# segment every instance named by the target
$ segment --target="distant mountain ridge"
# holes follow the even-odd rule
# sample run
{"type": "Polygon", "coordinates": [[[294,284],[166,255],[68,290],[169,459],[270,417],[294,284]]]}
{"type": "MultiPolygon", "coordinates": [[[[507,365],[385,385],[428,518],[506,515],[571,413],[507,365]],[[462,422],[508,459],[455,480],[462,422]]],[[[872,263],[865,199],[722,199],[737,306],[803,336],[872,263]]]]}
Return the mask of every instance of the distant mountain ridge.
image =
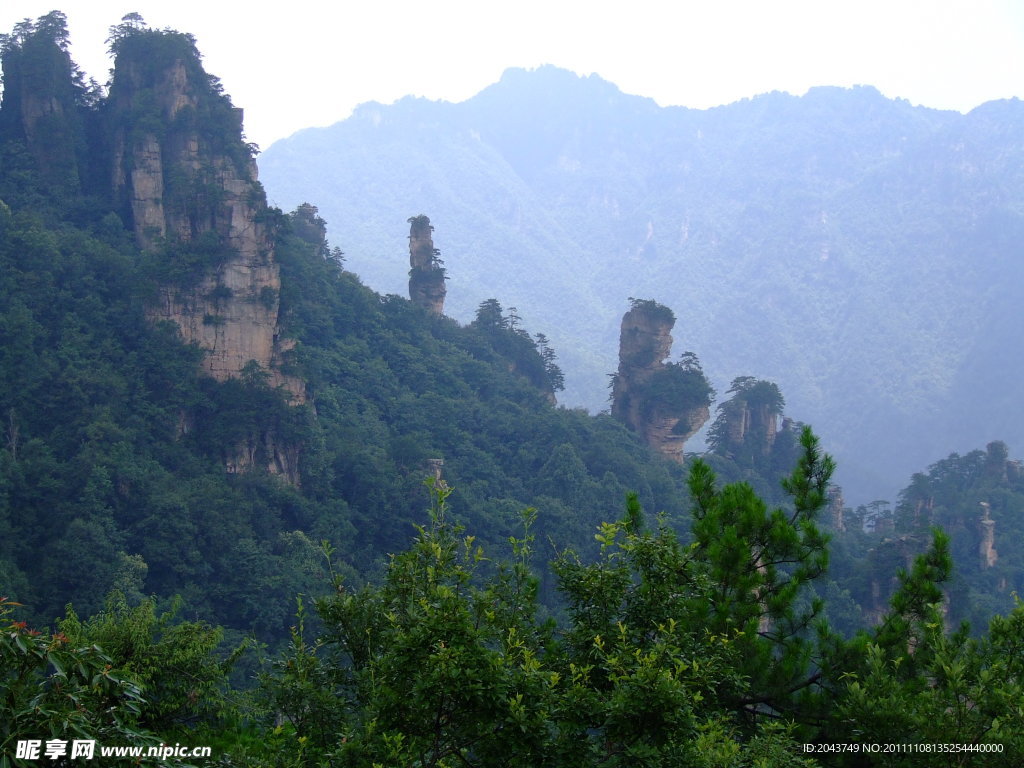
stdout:
{"type": "Polygon", "coordinates": [[[1024,352],[1015,340],[1024,285],[1020,255],[1024,223],[1024,106],[1017,100],[986,103],[965,116],[888,99],[873,88],[814,88],[802,97],[773,93],[707,110],[659,106],[647,98],[627,95],[597,76],[581,77],[551,66],[511,71],[476,96],[457,104],[406,98],[390,106],[368,103],[334,127],[305,130],[268,148],[259,161],[270,201],[288,209],[308,199],[318,206],[351,269],[377,290],[405,295],[405,219],[424,211],[445,230],[441,246],[450,273],[446,313],[465,321],[483,299],[496,295],[549,337],[567,377],[564,404],[606,407],[608,373],[615,369],[617,326],[630,296],[655,299],[676,312],[676,350],[695,350],[720,392],[734,375],[749,374],[776,381],[787,397],[787,413],[813,424],[840,462],[839,478],[854,501],[893,496],[913,471],[949,453],[999,438],[1015,447],[1024,442],[1024,415],[1014,405],[1024,367],[1024,352]]]}

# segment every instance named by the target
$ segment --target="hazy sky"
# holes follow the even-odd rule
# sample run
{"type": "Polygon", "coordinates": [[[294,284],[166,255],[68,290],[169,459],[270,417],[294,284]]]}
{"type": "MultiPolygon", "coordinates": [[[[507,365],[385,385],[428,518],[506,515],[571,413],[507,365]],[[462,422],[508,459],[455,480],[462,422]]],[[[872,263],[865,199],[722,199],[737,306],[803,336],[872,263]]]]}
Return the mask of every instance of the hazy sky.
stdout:
{"type": "Polygon", "coordinates": [[[236,106],[244,107],[247,137],[263,147],[302,128],[329,124],[347,117],[355,105],[372,100],[388,103],[406,94],[460,102],[499,78],[504,68],[552,63],[584,74],[594,72],[628,92],[652,97],[661,104],[708,107],[773,90],[802,94],[809,86],[871,84],[890,96],[934,107],[967,110],[987,100],[1024,95],[1024,3],[1019,0],[844,0],[727,0],[692,2],[519,0],[501,5],[480,0],[417,2],[366,1],[248,3],[187,0],[0,0],[0,31],[9,32],[17,21],[59,8],[68,16],[74,59],[87,74],[105,83],[110,66],[105,44],[108,28],[129,11],[138,11],[153,28],[169,27],[194,34],[208,71],[220,78],[236,106]]]}

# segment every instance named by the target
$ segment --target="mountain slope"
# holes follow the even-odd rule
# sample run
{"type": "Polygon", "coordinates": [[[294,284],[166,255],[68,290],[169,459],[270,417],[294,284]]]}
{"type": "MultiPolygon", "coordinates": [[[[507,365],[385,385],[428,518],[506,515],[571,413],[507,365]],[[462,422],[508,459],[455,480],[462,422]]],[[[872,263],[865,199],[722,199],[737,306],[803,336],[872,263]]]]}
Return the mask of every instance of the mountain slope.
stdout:
{"type": "Polygon", "coordinates": [[[840,462],[839,478],[853,500],[893,495],[911,472],[942,454],[1000,437],[1015,445],[1024,437],[1024,416],[1007,408],[1024,368],[1024,352],[1009,339],[1023,292],[1015,234],[1024,226],[1023,106],[1015,101],[986,104],[965,116],[886,99],[872,88],[815,88],[802,98],[776,93],[705,111],[660,107],[597,79],[546,67],[530,72],[510,69],[499,82],[460,105],[405,98],[393,105],[364,104],[350,119],[325,129],[308,129],[267,149],[259,161],[270,199],[288,207],[312,198],[366,283],[382,291],[404,293],[403,243],[380,235],[422,208],[444,229],[443,246],[450,276],[447,312],[465,319],[481,299],[499,294],[531,323],[545,328],[566,372],[565,403],[604,408],[606,375],[615,368],[617,322],[632,296],[654,298],[677,313],[677,348],[697,351],[719,390],[736,375],[753,374],[778,381],[794,411],[816,426],[840,462]]]}
{"type": "Polygon", "coordinates": [[[496,300],[471,324],[434,316],[405,299],[373,292],[340,262],[312,205],[287,213],[267,206],[253,176],[237,110],[206,73],[191,36],[127,20],[117,30],[117,61],[108,97],[77,88],[62,14],[55,12],[0,40],[6,87],[0,107],[0,582],[4,595],[25,605],[25,617],[45,625],[71,601],[82,616],[98,611],[112,588],[134,603],[146,595],[184,597],[189,613],[273,643],[287,636],[296,594],[322,590],[323,541],[333,542],[336,571],[359,583],[381,569],[389,553],[404,549],[429,505],[426,478],[449,483],[451,512],[487,544],[520,532],[520,514],[529,506],[538,509],[536,531],[556,548],[587,545],[598,521],[618,518],[627,490],[637,491],[647,506],[679,518],[686,510],[682,467],[654,456],[635,435],[614,419],[555,407],[546,350],[496,300]]]}

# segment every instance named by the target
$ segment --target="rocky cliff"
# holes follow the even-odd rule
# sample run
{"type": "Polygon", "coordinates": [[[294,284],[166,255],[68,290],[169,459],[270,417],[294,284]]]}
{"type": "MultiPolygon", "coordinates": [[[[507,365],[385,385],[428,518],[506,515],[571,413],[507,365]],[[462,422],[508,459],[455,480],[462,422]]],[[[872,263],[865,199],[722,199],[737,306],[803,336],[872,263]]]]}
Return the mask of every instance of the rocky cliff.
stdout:
{"type": "Polygon", "coordinates": [[[734,378],[728,391],[733,396],[718,406],[718,416],[708,433],[708,442],[714,451],[742,463],[759,463],[772,456],[777,437],[783,432],[794,432],[794,425],[791,419],[782,418],[784,399],[777,385],[770,381],[760,380],[749,375],[734,378]]]}
{"type": "MultiPolygon", "coordinates": [[[[280,272],[274,257],[274,242],[267,225],[268,208],[252,154],[242,137],[242,116],[202,67],[192,37],[178,33],[135,29],[124,31],[115,44],[116,62],[105,114],[109,131],[110,183],[115,201],[141,249],[154,257],[164,278],[149,309],[150,320],[174,322],[185,341],[204,349],[202,367],[219,382],[249,374],[264,376],[270,385],[284,390],[294,405],[306,402],[304,380],[288,372],[289,355],[295,343],[283,337],[280,319],[280,272]]],[[[258,463],[255,456],[266,456],[267,469],[298,483],[297,451],[268,432],[252,435],[224,459],[229,471],[243,471],[258,463]]]]}
{"type": "Polygon", "coordinates": [[[185,340],[205,349],[204,369],[218,381],[237,376],[254,363],[269,374],[272,385],[284,387],[297,404],[305,400],[303,380],[284,372],[292,343],[282,337],[279,314],[280,275],[266,223],[267,206],[254,161],[241,136],[241,114],[213,85],[201,66],[192,40],[187,34],[140,31],[119,40],[108,108],[112,142],[111,186],[140,247],[168,260],[175,279],[162,286],[150,312],[151,319],[175,322],[185,340]]]}
{"type": "Polygon", "coordinates": [[[685,363],[665,363],[673,343],[671,332],[676,319],[670,309],[651,300],[632,300],[632,307],[623,317],[620,335],[619,367],[613,382],[611,413],[641,436],[648,445],[672,460],[682,463],[685,442],[697,432],[709,418],[710,387],[694,356],[687,354],[685,363]]]}
{"type": "Polygon", "coordinates": [[[439,257],[441,253],[433,245],[432,236],[433,228],[428,217],[422,214],[409,219],[410,227],[409,244],[410,254],[409,295],[412,302],[436,315],[442,314],[446,295],[445,270],[439,257]]]}
{"type": "MultiPolygon", "coordinates": [[[[34,22],[26,21],[0,40],[4,85],[0,114],[0,143],[25,179],[45,193],[41,204],[92,211],[110,207],[133,234],[140,249],[139,265],[154,285],[147,310],[149,320],[174,322],[184,340],[203,349],[202,370],[219,381],[242,377],[280,389],[294,405],[305,402],[305,383],[288,368],[294,343],[283,337],[280,313],[280,275],[268,222],[273,219],[257,176],[252,148],[243,141],[241,110],[235,109],[215,79],[205,72],[191,35],[148,29],[137,14],[128,14],[109,39],[116,61],[107,97],[87,85],[69,55],[65,17],[56,11],[34,22]]],[[[285,445],[272,428],[259,428],[227,452],[225,463],[229,471],[241,471],[258,464],[297,483],[297,447],[285,445]]],[[[180,433],[187,432],[192,414],[182,413],[180,433]]]]}
{"type": "Polygon", "coordinates": [[[758,450],[764,455],[769,455],[778,430],[778,414],[766,403],[752,403],[746,400],[742,400],[729,422],[729,434],[730,442],[737,444],[742,444],[746,442],[749,436],[756,436],[758,450]]]}
{"type": "Polygon", "coordinates": [[[980,502],[982,513],[979,523],[980,534],[979,551],[982,569],[992,568],[998,560],[998,554],[995,548],[995,523],[990,516],[991,505],[987,502],[980,502]]]}

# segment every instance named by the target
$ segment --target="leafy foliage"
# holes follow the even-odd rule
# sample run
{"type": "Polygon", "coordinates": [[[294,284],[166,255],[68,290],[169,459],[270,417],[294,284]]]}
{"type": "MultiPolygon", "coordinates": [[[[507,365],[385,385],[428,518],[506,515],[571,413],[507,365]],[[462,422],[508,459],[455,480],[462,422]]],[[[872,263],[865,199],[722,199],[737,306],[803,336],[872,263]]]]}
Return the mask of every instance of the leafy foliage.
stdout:
{"type": "MultiPolygon", "coordinates": [[[[260,216],[272,234],[282,275],[281,293],[258,298],[280,309],[286,332],[300,343],[285,368],[306,380],[316,406],[292,407],[257,370],[220,384],[198,373],[199,350],[182,345],[174,328],[152,325],[147,310],[162,285],[197,282],[226,256],[226,245],[212,233],[141,255],[109,192],[90,198],[91,185],[107,185],[110,172],[84,174],[85,187],[55,189],[40,176],[40,159],[27,152],[13,75],[1,111],[0,152],[18,161],[0,166],[0,401],[4,432],[0,460],[0,575],[33,621],[46,622],[70,600],[84,617],[103,609],[103,595],[119,588],[133,606],[147,594],[184,596],[191,610],[236,632],[255,631],[270,641],[285,641],[291,596],[316,584],[315,542],[327,537],[338,544],[350,572],[380,570],[386,553],[403,546],[422,501],[420,481],[438,461],[461,490],[452,507],[480,527],[482,540],[501,541],[515,524],[515,510],[532,504],[549,512],[542,534],[564,544],[580,537],[632,486],[654,507],[681,508],[681,473],[650,461],[644,449],[614,422],[552,407],[562,380],[552,345],[527,333],[514,309],[493,327],[428,317],[404,300],[374,294],[343,268],[340,250],[329,247],[317,208],[304,204],[291,216],[270,208],[260,216]],[[224,473],[240,452],[264,468],[274,444],[294,447],[302,487],[290,487],[263,471],[224,473]],[[573,484],[553,477],[552,452],[563,444],[583,469],[573,484]]],[[[237,114],[217,84],[203,73],[193,38],[177,32],[151,30],[131,14],[112,33],[116,79],[137,76],[151,95],[121,127],[128,131],[195,130],[207,147],[222,148],[236,164],[252,160],[239,142],[237,114]],[[169,127],[151,81],[168,62],[185,67],[196,109],[182,109],[169,127]]],[[[118,94],[93,105],[77,87],[59,15],[21,26],[4,45],[4,61],[15,67],[57,62],[51,73],[88,125],[101,126],[118,94]]],[[[106,140],[86,131],[88,155],[78,168],[107,167],[106,140]]],[[[181,188],[182,205],[211,190],[181,188]]],[[[80,140],[69,135],[49,148],[55,153],[80,140]]],[[[205,322],[223,322],[211,312],[205,322]]]]}
{"type": "Polygon", "coordinates": [[[645,416],[650,416],[664,410],[673,413],[687,412],[703,407],[710,406],[715,392],[699,365],[687,367],[679,363],[669,363],[654,373],[638,387],[634,397],[642,402],[645,416]]]}
{"type": "Polygon", "coordinates": [[[952,568],[948,537],[936,530],[930,550],[916,558],[911,570],[899,573],[900,584],[891,601],[891,610],[869,637],[864,633],[850,645],[857,650],[839,681],[843,684],[835,719],[837,729],[834,738],[858,738],[867,733],[881,742],[908,743],[910,733],[919,744],[958,744],[955,754],[928,747],[884,756],[870,756],[855,764],[897,766],[1016,765],[1024,754],[1024,732],[1020,727],[1022,680],[1016,650],[1022,613],[1018,604],[1008,617],[994,617],[989,635],[980,640],[969,640],[965,626],[953,634],[946,634],[941,583],[948,580],[952,568]]]}
{"type": "Polygon", "coordinates": [[[436,485],[430,527],[423,527],[410,549],[394,557],[382,585],[351,592],[336,578],[334,594],[316,603],[327,630],[315,647],[298,642],[278,667],[278,677],[267,680],[268,689],[297,694],[295,671],[304,668],[336,697],[300,699],[306,716],[291,718],[297,743],[314,744],[349,766],[387,764],[529,766],[652,765],[752,765],[772,754],[771,766],[803,766],[813,764],[799,757],[787,727],[763,723],[746,735],[731,724],[726,699],[747,686],[736,665],[742,653],[730,640],[690,621],[693,608],[707,597],[707,573],[664,525],[654,534],[641,530],[641,512],[633,496],[624,521],[599,527],[600,554],[594,565],[584,565],[574,553],[563,553],[555,567],[570,612],[564,634],[537,618],[538,581],[529,568],[534,511],[524,513],[525,535],[511,540],[513,561],[490,570],[483,549],[447,520],[448,489],[436,485]]]}
{"type": "Polygon", "coordinates": [[[17,740],[26,738],[47,739],[51,738],[96,740],[103,743],[157,744],[157,739],[139,728],[137,720],[146,702],[136,682],[112,669],[110,658],[96,645],[80,645],[62,632],[50,634],[28,627],[25,621],[15,621],[12,614],[21,605],[2,596],[0,603],[0,763],[4,766],[23,765],[15,756],[17,740]]]}
{"type": "Polygon", "coordinates": [[[696,554],[708,564],[713,591],[703,608],[702,622],[716,633],[733,634],[743,651],[751,691],[741,699],[751,713],[765,707],[783,712],[793,705],[791,697],[812,685],[817,677],[809,672],[811,649],[805,635],[824,607],[819,599],[801,607],[800,600],[808,584],[823,574],[828,564],[827,539],[816,525],[816,518],[826,502],[826,489],[835,466],[830,457],[820,455],[817,439],[806,427],[801,436],[802,453],[797,467],[782,485],[792,499],[792,510],[769,509],[748,484],[738,483],[715,490],[713,473],[701,459],[695,462],[688,479],[694,502],[694,529],[696,554]]]}
{"type": "MultiPolygon", "coordinates": [[[[755,428],[747,455],[711,455],[690,465],[687,498],[683,468],[657,460],[612,418],[553,406],[563,378],[545,334],[527,334],[518,310],[487,299],[467,326],[371,291],[345,270],[315,206],[264,211],[282,273],[281,292],[257,300],[280,307],[287,333],[298,342],[288,371],[303,375],[315,406],[292,406],[255,363],[224,383],[198,374],[199,350],[182,345],[173,329],[148,323],[146,309],[160,280],[191,280],[215,263],[223,244],[213,239],[179,255],[178,274],[160,274],[138,253],[112,201],[96,192],[87,147],[105,106],[92,100],[69,57],[63,17],[55,12],[3,39],[5,91],[0,120],[0,575],[11,598],[0,598],[0,728],[5,764],[17,739],[76,734],[103,742],[142,745],[173,738],[218,738],[224,764],[283,766],[321,765],[654,766],[813,766],[796,741],[956,739],[1001,745],[1003,765],[1021,762],[1021,606],[992,620],[987,636],[945,631],[943,587],[960,540],[934,535],[932,549],[897,577],[898,588],[878,626],[844,641],[821,621],[828,539],[817,526],[834,466],[808,429],[783,428],[766,456],[755,428]],[[50,134],[53,153],[36,157],[7,97],[46,73],[36,86],[70,110],[50,134]],[[250,692],[229,691],[229,673],[240,650],[225,657],[221,640],[250,633],[278,646],[250,692]],[[275,439],[299,449],[299,483],[289,486],[262,469],[275,439]],[[769,499],[759,492],[774,465],[797,453],[797,467],[769,499]],[[308,617],[301,597],[295,626],[287,628],[295,595],[319,591],[326,578],[332,590],[308,617]],[[433,474],[430,519],[408,545],[408,525],[421,519],[423,475],[433,474]],[[224,471],[241,446],[254,461],[249,472],[224,471]],[[177,592],[190,612],[225,626],[177,619],[177,592]],[[553,569],[538,568],[541,541],[558,553],[553,569]],[[55,615],[71,599],[57,631],[29,629],[55,615]],[[641,506],[664,510],[654,531],[645,528],[641,506]],[[693,511],[690,539],[679,531],[688,499],[693,511]],[[752,480],[718,485],[716,474],[752,480]],[[512,559],[491,558],[508,541],[512,559]]],[[[998,525],[1012,526],[1019,475],[1000,444],[944,461],[914,480],[897,513],[917,537],[923,514],[983,498],[998,525]]],[[[201,75],[194,39],[180,33],[151,31],[130,14],[110,38],[121,68],[174,59],[201,75]]],[[[203,74],[195,113],[181,116],[238,163],[250,161],[227,97],[203,74]]],[[[653,385],[675,398],[710,399],[711,390],[694,355],[687,354],[653,385]]],[[[731,400],[773,427],[784,403],[776,385],[741,377],[731,400]]],[[[143,100],[130,130],[162,130],[156,103],[143,100]]],[[[203,184],[177,190],[179,205],[215,191],[203,184]]],[[[975,752],[959,764],[992,764],[992,755],[975,752]]],[[[835,765],[862,763],[859,756],[837,755],[835,765]]]]}
{"type": "Polygon", "coordinates": [[[148,599],[130,607],[122,593],[115,591],[109,595],[103,610],[83,622],[71,608],[59,623],[60,631],[73,646],[95,645],[103,649],[113,667],[138,685],[145,699],[145,708],[139,712],[138,725],[165,734],[178,730],[184,732],[201,723],[209,723],[222,716],[227,704],[225,696],[230,660],[221,663],[217,659],[224,631],[201,623],[176,620],[181,600],[168,611],[158,615],[155,600],[148,599]]]}

